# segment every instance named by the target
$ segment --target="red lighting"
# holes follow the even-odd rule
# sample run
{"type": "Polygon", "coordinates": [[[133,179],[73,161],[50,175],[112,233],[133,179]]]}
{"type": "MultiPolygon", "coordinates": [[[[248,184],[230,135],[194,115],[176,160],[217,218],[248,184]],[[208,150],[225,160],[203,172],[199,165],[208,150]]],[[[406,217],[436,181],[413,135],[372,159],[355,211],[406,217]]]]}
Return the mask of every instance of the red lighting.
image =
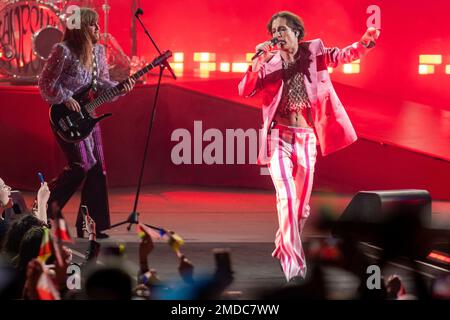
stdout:
{"type": "Polygon", "coordinates": [[[436,251],[432,251],[428,256],[428,258],[433,260],[448,264],[450,264],[450,257],[442,253],[436,251]]]}

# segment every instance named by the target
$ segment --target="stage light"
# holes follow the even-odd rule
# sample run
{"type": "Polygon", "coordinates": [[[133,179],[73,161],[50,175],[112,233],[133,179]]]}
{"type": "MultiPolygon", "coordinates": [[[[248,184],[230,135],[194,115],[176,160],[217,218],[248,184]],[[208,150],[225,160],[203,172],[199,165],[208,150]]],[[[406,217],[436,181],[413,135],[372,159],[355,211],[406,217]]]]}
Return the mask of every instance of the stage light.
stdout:
{"type": "Polygon", "coordinates": [[[201,62],[200,65],[200,72],[211,71],[216,71],[216,63],[210,62],[201,62]]]}
{"type": "Polygon", "coordinates": [[[428,258],[433,260],[438,261],[442,263],[450,264],[450,257],[447,255],[443,253],[436,251],[432,251],[428,256],[428,258]]]}
{"type": "Polygon", "coordinates": [[[177,76],[181,76],[183,75],[184,67],[184,63],[180,62],[170,62],[170,65],[174,71],[174,72],[177,76]]]}
{"type": "Polygon", "coordinates": [[[434,65],[430,65],[420,64],[419,67],[418,73],[421,75],[434,74],[435,70],[435,69],[434,65]]]}
{"type": "Polygon", "coordinates": [[[442,64],[442,55],[419,55],[419,63],[423,65],[426,64],[430,65],[442,64]]]}
{"type": "Polygon", "coordinates": [[[246,61],[248,62],[252,62],[252,57],[256,54],[254,53],[246,53],[246,61]]]}
{"type": "Polygon", "coordinates": [[[194,61],[197,62],[208,62],[215,61],[215,53],[203,52],[195,52],[194,55],[194,61]]]}
{"type": "Polygon", "coordinates": [[[360,65],[355,63],[351,63],[349,64],[344,64],[343,68],[343,72],[346,74],[356,74],[360,73],[360,65]]]}
{"type": "Polygon", "coordinates": [[[209,70],[206,70],[196,69],[194,73],[194,74],[200,78],[209,78],[210,74],[209,70]]]}
{"type": "Polygon", "coordinates": [[[184,53],[182,52],[174,52],[173,54],[173,58],[174,62],[184,62],[184,53]]]}
{"type": "Polygon", "coordinates": [[[450,74],[450,65],[446,65],[446,69],[445,70],[446,74],[450,74]]]}
{"type": "Polygon", "coordinates": [[[331,73],[329,74],[333,73],[334,69],[335,68],[329,67],[327,67],[328,73],[331,73]]]}
{"type": "Polygon", "coordinates": [[[232,72],[240,73],[244,73],[248,70],[249,64],[247,63],[232,63],[232,72]]]}
{"type": "Polygon", "coordinates": [[[219,67],[220,72],[230,72],[230,63],[226,62],[222,62],[224,63],[220,63],[220,67],[219,67]]]}

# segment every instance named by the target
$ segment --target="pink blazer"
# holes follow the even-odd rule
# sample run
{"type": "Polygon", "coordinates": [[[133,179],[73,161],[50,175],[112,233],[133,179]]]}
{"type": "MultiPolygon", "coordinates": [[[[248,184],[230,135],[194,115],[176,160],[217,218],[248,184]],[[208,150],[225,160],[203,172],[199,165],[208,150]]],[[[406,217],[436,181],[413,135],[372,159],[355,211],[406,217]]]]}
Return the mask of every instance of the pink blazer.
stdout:
{"type": "MultiPolygon", "coordinates": [[[[356,42],[349,46],[342,49],[336,48],[326,48],[320,38],[306,42],[302,42],[300,46],[310,51],[309,78],[305,75],[305,85],[312,109],[312,114],[314,121],[316,133],[323,157],[349,145],[357,140],[357,136],[350,120],[332,85],[327,68],[328,66],[335,67],[340,63],[349,63],[360,58],[368,49],[356,42]]],[[[262,145],[259,151],[258,164],[267,164],[270,160],[272,152],[267,148],[269,129],[276,112],[283,91],[282,68],[282,61],[281,56],[278,52],[272,59],[265,63],[258,72],[252,72],[251,66],[238,85],[239,95],[249,97],[260,91],[263,95],[263,103],[262,110],[264,122],[261,137],[262,145]]]]}

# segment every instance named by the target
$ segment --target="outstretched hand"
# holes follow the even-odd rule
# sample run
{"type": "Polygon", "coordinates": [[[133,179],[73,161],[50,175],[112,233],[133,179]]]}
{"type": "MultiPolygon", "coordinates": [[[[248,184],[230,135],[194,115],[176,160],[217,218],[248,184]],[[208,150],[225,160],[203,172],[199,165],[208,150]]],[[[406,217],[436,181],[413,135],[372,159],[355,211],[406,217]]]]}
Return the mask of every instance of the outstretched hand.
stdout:
{"type": "Polygon", "coordinates": [[[381,31],[380,30],[373,27],[369,27],[364,34],[361,39],[361,43],[366,46],[368,46],[372,43],[375,44],[377,39],[378,39],[381,31]]]}

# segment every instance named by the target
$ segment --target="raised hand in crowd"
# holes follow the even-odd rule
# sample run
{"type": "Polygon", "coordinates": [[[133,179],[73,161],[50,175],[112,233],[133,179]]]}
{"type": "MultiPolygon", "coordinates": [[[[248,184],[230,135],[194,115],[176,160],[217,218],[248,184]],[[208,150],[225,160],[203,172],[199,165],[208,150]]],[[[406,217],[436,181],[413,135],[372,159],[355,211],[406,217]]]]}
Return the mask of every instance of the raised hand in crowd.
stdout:
{"type": "Polygon", "coordinates": [[[154,249],[154,244],[152,238],[147,234],[145,234],[145,235],[140,243],[139,248],[139,257],[140,273],[143,274],[149,271],[148,260],[147,262],[148,256],[154,249]]]}
{"type": "Polygon", "coordinates": [[[85,256],[85,260],[89,262],[93,262],[95,263],[100,251],[100,245],[96,240],[96,224],[94,220],[90,215],[86,214],[84,218],[83,229],[85,231],[88,233],[89,246],[86,252],[85,256]]]}
{"type": "Polygon", "coordinates": [[[86,215],[85,217],[83,229],[88,233],[89,240],[94,241],[96,240],[96,226],[95,222],[90,215],[86,215]]]}
{"type": "Polygon", "coordinates": [[[39,189],[37,195],[37,206],[36,217],[41,221],[45,223],[47,223],[47,205],[50,195],[50,191],[48,187],[47,182],[44,182],[39,189]]]}

